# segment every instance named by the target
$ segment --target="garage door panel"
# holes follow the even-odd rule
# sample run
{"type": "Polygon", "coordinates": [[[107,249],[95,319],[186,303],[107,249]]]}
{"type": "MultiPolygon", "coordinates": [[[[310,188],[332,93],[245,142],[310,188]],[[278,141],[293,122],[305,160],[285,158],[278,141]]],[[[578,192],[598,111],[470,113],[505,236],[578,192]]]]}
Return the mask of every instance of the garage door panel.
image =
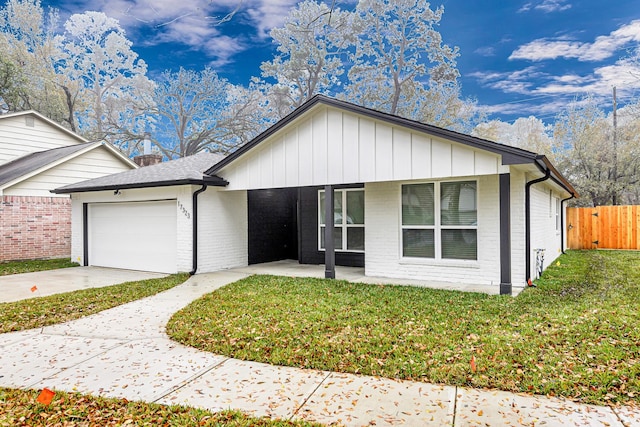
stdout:
{"type": "Polygon", "coordinates": [[[177,209],[175,200],[167,201],[89,204],[89,265],[171,273],[176,272],[177,260],[176,252],[177,234],[177,209]]]}

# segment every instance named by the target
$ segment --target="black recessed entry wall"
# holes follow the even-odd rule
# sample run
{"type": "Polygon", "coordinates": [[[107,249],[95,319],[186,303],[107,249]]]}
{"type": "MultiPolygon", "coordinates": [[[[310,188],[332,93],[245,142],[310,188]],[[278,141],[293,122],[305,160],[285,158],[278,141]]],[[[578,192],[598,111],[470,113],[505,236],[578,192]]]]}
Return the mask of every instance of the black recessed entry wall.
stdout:
{"type": "Polygon", "coordinates": [[[294,188],[281,189],[251,190],[247,192],[248,202],[248,264],[254,264],[289,259],[298,260],[298,238],[297,211],[298,189],[294,188]]]}

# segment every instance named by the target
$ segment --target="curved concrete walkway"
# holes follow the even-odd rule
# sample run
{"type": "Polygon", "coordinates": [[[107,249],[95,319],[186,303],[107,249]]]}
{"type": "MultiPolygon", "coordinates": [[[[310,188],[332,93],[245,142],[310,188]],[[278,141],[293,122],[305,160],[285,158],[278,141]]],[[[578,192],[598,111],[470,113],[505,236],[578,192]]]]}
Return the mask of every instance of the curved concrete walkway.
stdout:
{"type": "Polygon", "coordinates": [[[317,422],[350,425],[428,425],[467,426],[484,425],[607,426],[640,425],[640,410],[582,405],[558,399],[388,379],[275,366],[233,359],[196,350],[171,341],[163,331],[171,315],[197,298],[231,282],[247,277],[246,273],[234,270],[193,276],[184,284],[159,294],[74,321],[41,329],[0,335],[0,386],[37,389],[46,388],[167,404],[181,404],[213,410],[236,409],[258,416],[304,419],[317,422]]]}

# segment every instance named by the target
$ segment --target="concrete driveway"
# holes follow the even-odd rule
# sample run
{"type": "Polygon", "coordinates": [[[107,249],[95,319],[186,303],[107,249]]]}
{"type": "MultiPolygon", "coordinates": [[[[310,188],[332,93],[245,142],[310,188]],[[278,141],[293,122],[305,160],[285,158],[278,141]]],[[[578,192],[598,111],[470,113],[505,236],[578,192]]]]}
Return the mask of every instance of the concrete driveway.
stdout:
{"type": "Polygon", "coordinates": [[[166,274],[98,267],[73,267],[69,268],[3,276],[0,276],[0,302],[9,302],[90,288],[109,286],[126,282],[165,277],[166,274]]]}

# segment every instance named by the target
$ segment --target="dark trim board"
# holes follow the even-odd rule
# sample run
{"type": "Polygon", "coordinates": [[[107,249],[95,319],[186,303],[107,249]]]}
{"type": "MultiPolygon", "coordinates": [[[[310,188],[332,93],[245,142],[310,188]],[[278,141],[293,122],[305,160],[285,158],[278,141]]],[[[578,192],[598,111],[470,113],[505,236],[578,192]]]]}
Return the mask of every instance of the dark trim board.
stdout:
{"type": "Polygon", "coordinates": [[[511,269],[511,240],[510,193],[511,189],[510,180],[510,174],[506,174],[499,175],[499,183],[500,199],[499,203],[500,211],[500,272],[501,270],[500,294],[512,294],[511,269]]]}
{"type": "Polygon", "coordinates": [[[89,266],[88,261],[89,263],[88,256],[89,251],[88,242],[88,203],[83,203],[83,261],[83,266],[89,266]]]}

